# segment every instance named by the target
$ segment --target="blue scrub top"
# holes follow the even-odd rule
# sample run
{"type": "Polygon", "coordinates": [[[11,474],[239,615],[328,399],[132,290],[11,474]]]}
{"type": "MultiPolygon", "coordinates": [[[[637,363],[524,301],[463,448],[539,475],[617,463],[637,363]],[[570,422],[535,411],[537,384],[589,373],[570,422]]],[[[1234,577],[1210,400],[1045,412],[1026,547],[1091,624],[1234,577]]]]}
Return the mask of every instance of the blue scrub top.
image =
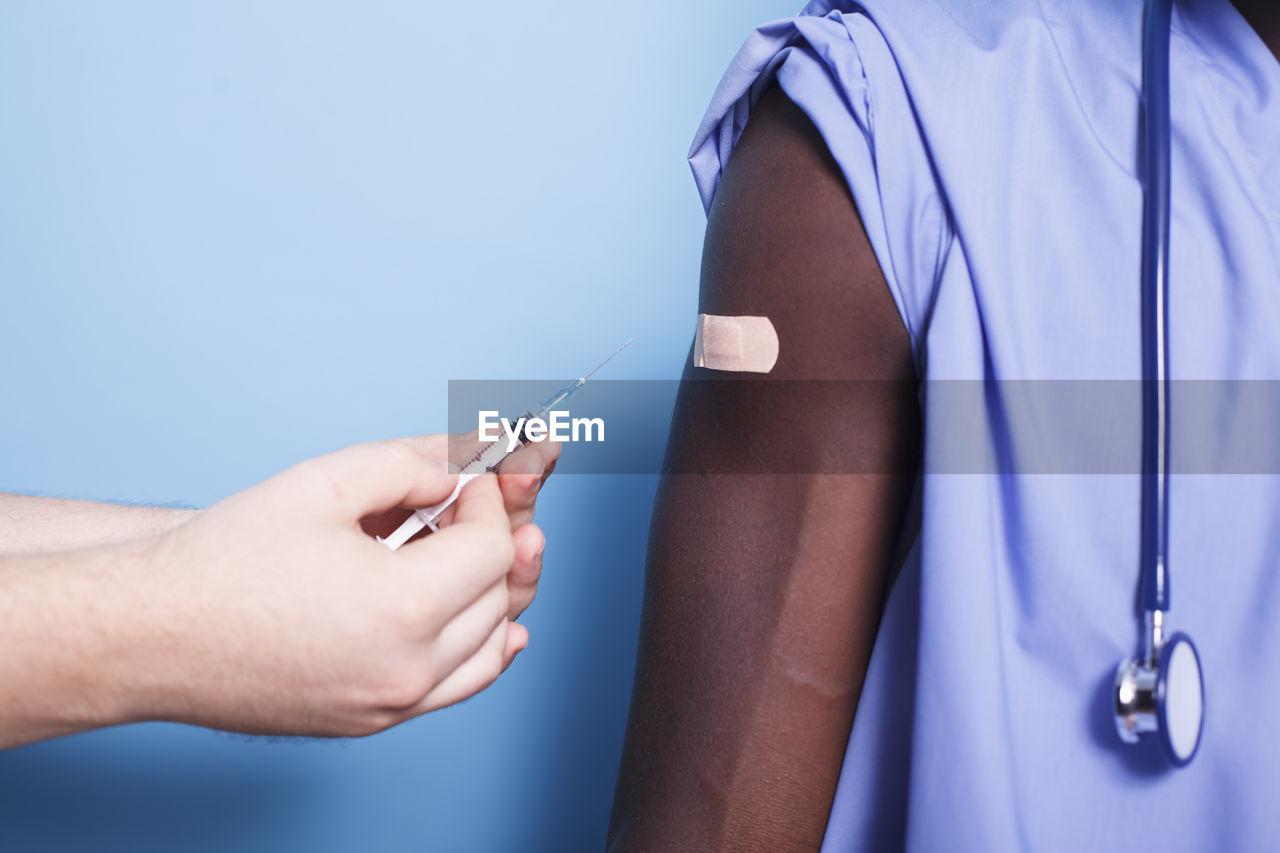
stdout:
{"type": "MultiPolygon", "coordinates": [[[[1275,463],[1249,467],[1249,435],[1240,433],[1242,395],[1223,390],[1200,413],[1208,438],[1170,486],[1171,627],[1195,638],[1205,669],[1207,714],[1200,754],[1186,769],[1172,769],[1152,738],[1135,748],[1119,743],[1109,709],[1115,665],[1138,647],[1139,464],[1038,469],[1044,434],[1073,435],[1048,409],[1024,404],[1020,421],[1006,416],[1021,380],[1083,380],[1086,397],[1113,380],[1141,379],[1139,114],[1143,4],[1138,0],[932,0],[812,2],[799,17],[766,24],[751,35],[722,80],[689,156],[705,206],[762,87],[773,77],[816,124],[846,179],[914,348],[925,421],[925,471],[919,487],[920,530],[890,594],[850,738],[824,850],[1280,850],[1280,738],[1274,725],[1280,706],[1280,480],[1275,463]],[[985,380],[979,421],[1000,472],[939,457],[958,427],[939,397],[946,381],[985,380]],[[1245,462],[1234,469],[1213,456],[1219,439],[1245,462]]],[[[1171,370],[1175,380],[1280,379],[1280,64],[1227,0],[1190,0],[1175,4],[1171,45],[1172,119],[1171,370]]],[[[1126,448],[1138,447],[1141,409],[1120,404],[1112,430],[1126,448]]],[[[1273,406],[1260,421],[1273,446],[1280,422],[1273,406]]]]}

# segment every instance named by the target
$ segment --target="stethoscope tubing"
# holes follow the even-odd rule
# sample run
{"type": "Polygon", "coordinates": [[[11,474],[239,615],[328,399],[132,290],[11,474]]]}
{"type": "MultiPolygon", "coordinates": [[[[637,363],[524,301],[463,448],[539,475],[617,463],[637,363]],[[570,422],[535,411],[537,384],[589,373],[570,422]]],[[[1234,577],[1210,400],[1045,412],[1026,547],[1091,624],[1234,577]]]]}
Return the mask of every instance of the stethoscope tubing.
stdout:
{"type": "Polygon", "coordinates": [[[1142,245],[1142,315],[1143,418],[1140,577],[1140,607],[1147,613],[1168,611],[1170,604],[1168,553],[1169,442],[1169,394],[1168,285],[1170,206],[1170,113],[1169,50],[1172,0],[1148,0],[1145,19],[1143,61],[1143,147],[1145,182],[1142,245]]]}

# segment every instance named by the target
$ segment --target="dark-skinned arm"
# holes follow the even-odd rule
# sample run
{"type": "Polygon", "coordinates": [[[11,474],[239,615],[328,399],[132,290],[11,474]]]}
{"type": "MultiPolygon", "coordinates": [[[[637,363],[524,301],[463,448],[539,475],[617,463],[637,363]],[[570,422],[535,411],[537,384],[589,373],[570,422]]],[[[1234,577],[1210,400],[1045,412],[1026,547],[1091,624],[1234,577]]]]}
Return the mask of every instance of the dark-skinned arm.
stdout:
{"type": "Polygon", "coordinates": [[[706,235],[699,311],[708,314],[768,316],[780,336],[780,357],[769,375],[726,373],[686,366],[652,524],[637,673],[609,836],[611,851],[816,850],[821,843],[882,607],[886,579],[919,452],[919,417],[910,342],[840,172],[809,119],[775,85],[758,103],[717,189],[706,235]]]}

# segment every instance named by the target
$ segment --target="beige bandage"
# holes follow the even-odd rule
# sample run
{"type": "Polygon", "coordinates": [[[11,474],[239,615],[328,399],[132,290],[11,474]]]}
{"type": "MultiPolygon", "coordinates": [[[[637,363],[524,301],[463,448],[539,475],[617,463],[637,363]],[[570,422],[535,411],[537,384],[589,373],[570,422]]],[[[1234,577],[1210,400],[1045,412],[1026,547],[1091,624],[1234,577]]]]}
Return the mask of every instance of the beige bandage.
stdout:
{"type": "Polygon", "coordinates": [[[724,371],[767,373],[775,366],[779,353],[779,341],[774,327],[769,318],[761,316],[724,316],[699,314],[694,345],[693,362],[695,366],[724,371]]]}

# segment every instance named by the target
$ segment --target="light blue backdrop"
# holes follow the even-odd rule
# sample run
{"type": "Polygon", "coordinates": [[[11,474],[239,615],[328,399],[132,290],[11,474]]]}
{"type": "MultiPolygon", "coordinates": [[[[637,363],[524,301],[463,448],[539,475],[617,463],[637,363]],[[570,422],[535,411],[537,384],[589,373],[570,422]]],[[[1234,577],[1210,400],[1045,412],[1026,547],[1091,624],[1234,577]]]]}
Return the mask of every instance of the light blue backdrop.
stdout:
{"type": "MultiPolygon", "coordinates": [[[[303,458],[357,441],[442,428],[447,378],[543,378],[576,375],[630,335],[636,343],[609,368],[611,378],[674,378],[691,339],[703,218],[683,157],[722,68],[753,24],[792,12],[800,0],[720,0],[506,6],[393,2],[326,4],[276,1],[227,4],[8,2],[0,11],[0,489],[125,501],[208,504],[303,458]]],[[[549,543],[541,596],[527,616],[533,643],[499,685],[471,702],[363,741],[269,743],[164,723],[98,732],[0,754],[0,848],[55,850],[581,850],[603,842],[631,679],[653,477],[553,479],[539,506],[549,543]]]]}

